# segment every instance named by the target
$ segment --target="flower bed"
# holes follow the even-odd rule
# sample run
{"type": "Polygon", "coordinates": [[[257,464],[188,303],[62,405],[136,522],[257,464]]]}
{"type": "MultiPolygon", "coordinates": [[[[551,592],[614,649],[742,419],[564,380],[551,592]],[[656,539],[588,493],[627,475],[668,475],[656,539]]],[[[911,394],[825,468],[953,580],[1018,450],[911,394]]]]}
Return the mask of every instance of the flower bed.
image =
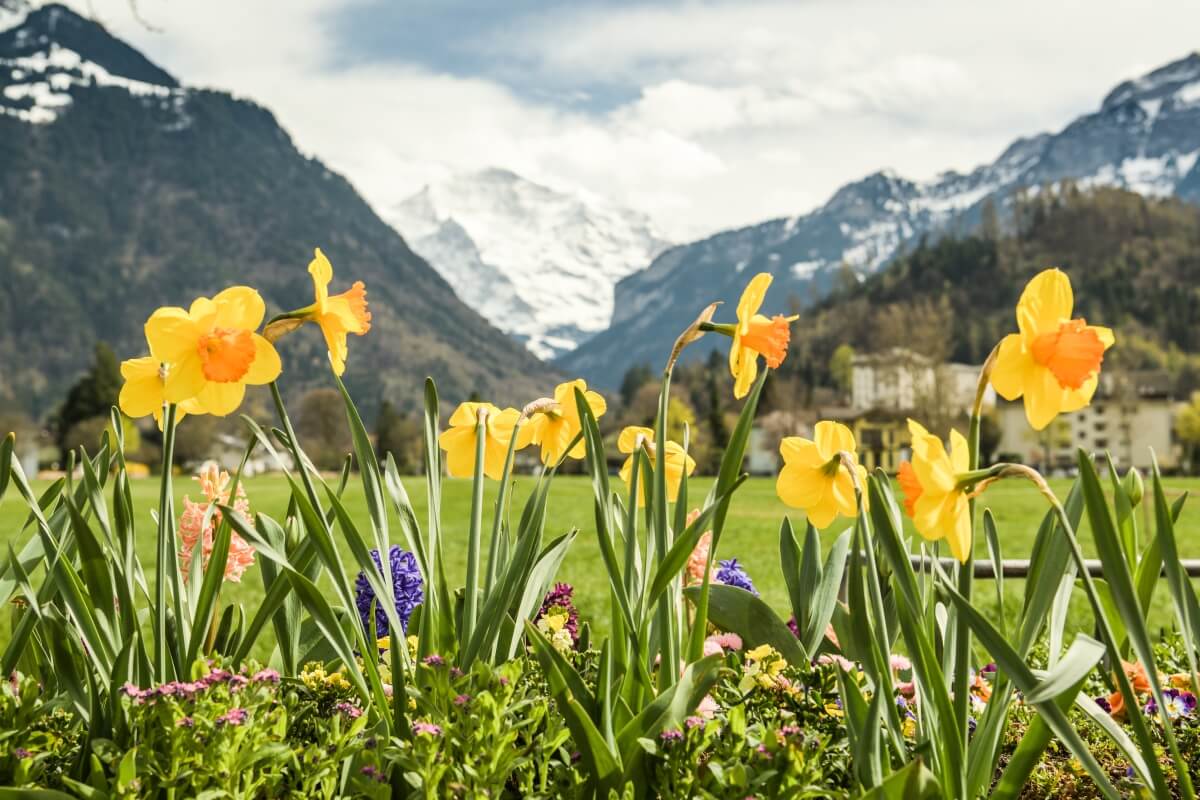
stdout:
{"type": "Polygon", "coordinates": [[[112,433],[97,454],[80,452],[78,473],[35,497],[7,438],[0,444],[0,501],[10,487],[30,512],[30,537],[0,568],[0,594],[14,602],[13,636],[0,653],[0,783],[36,792],[18,797],[1193,797],[1200,776],[1200,606],[1178,556],[1175,526],[1184,502],[1168,503],[1158,474],[1119,476],[1113,465],[1079,453],[1079,479],[1064,500],[1030,466],[978,463],[979,404],[989,383],[1006,399],[1021,399],[1036,430],[1090,402],[1112,333],[1072,317],[1071,288],[1053,269],[1033,277],[1016,310],[1018,332],[1003,338],[982,371],[968,433],[931,431],[911,420],[912,457],[899,472],[899,497],[888,476],[859,465],[853,435],[837,422],[818,422],[811,438],[783,437],[778,496],[807,517],[802,532],[781,519],[779,568],[789,589],[786,613],[766,605],[738,557],[727,511],[745,477],[741,472],[757,404],[769,371],[785,359],[794,318],[759,315],[771,277],[750,281],[732,322],[714,322],[715,304],[680,335],[663,374],[659,413],[652,428],[626,428],[614,438],[625,460],[614,481],[606,471],[605,400],[578,379],[516,410],[478,402],[463,403],[443,431],[436,387],[424,387],[427,490],[431,514],[419,520],[391,461],[380,462],[342,379],[350,336],[370,329],[367,295],[362,283],[331,296],[332,267],[319,249],[311,265],[315,302],[264,322],[265,308],[256,291],[237,286],[183,308],[162,308],[146,324],[148,356],[127,361],[112,433]],[[199,476],[201,501],[188,498],[177,516],[172,493],[172,440],[183,415],[234,413],[248,385],[270,385],[280,428],[268,432],[251,423],[247,458],[256,447],[276,455],[291,488],[288,513],[281,519],[259,512],[239,475],[207,470],[199,476]],[[735,396],[745,400],[711,491],[702,500],[688,494],[694,464],[686,442],[667,438],[670,378],[676,359],[696,339],[709,334],[730,337],[735,396]],[[279,348],[309,322],[321,329],[354,439],[355,472],[329,484],[314,470],[285,410],[279,348]],[[971,596],[976,552],[1002,558],[1004,535],[987,512],[988,488],[1000,480],[1020,480],[1047,502],[1020,608],[1001,610],[1007,627],[977,612],[971,596]],[[591,477],[601,568],[610,592],[603,640],[555,578],[577,531],[546,533],[546,510],[559,466],[579,459],[591,477]],[[142,565],[134,544],[146,510],[133,507],[117,414],[154,417],[162,428],[164,459],[153,563],[142,565]],[[438,507],[443,473],[472,480],[463,576],[447,575],[438,507]],[[523,509],[510,508],[514,453],[532,446],[543,464],[523,509]],[[264,600],[254,609],[220,602],[226,581],[262,580],[264,600]],[[1076,532],[1086,516],[1105,575],[1096,580],[1086,570],[1076,532]],[[1147,620],[1150,595],[1163,574],[1176,611],[1175,620],[1147,620]],[[1087,601],[1093,635],[1065,636],[1073,596],[1087,601]],[[368,504],[366,520],[356,520],[341,502],[350,480],[358,481],[368,504]],[[248,661],[254,648],[270,647],[267,666],[248,661]],[[501,512],[487,531],[483,508],[493,503],[501,512]],[[928,571],[915,572],[910,556],[930,556],[928,571]]]}

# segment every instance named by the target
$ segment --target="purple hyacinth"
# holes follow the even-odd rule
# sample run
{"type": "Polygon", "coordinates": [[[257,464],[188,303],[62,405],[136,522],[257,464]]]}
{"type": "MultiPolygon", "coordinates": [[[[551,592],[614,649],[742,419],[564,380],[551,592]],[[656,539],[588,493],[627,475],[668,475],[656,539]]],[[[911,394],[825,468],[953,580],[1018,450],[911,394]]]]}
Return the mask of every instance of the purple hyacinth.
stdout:
{"type": "Polygon", "coordinates": [[[564,626],[571,636],[572,641],[576,641],[578,637],[578,613],[573,603],[573,594],[574,590],[571,584],[559,582],[555,584],[553,589],[545,595],[541,608],[535,618],[535,622],[547,615],[556,614],[565,614],[567,618],[564,626]]]}
{"type": "MultiPolygon", "coordinates": [[[[415,557],[394,544],[389,550],[390,568],[395,597],[396,611],[405,632],[414,608],[424,601],[423,583],[415,557]]],[[[371,629],[370,618],[372,603],[377,599],[365,573],[361,571],[356,580],[356,604],[364,627],[369,633],[371,629]]],[[[384,610],[376,604],[375,615],[376,634],[380,637],[388,636],[390,632],[387,616],[384,610]]],[[[383,571],[379,550],[371,550],[371,556],[382,575],[383,571]]]]}
{"type": "Polygon", "coordinates": [[[756,596],[760,595],[748,575],[736,559],[720,560],[715,578],[717,582],[746,590],[756,596]]]}

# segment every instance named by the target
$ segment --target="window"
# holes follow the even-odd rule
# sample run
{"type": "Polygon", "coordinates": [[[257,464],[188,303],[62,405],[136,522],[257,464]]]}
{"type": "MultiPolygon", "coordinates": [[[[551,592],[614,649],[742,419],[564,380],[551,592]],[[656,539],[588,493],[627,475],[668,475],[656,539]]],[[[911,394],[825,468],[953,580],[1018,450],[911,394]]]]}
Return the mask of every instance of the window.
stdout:
{"type": "Polygon", "coordinates": [[[1108,445],[1107,439],[1100,438],[1095,440],[1095,450],[1100,451],[1107,449],[1108,445]]]}

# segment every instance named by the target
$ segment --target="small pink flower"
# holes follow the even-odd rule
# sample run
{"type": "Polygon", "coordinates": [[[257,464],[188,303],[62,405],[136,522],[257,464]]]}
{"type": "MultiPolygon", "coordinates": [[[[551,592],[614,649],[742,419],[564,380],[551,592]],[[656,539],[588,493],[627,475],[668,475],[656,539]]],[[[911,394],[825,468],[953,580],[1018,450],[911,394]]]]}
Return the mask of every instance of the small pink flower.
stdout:
{"type": "Polygon", "coordinates": [[[348,702],[340,702],[335,705],[335,710],[351,719],[356,719],[361,716],[363,712],[362,709],[348,702]]]}
{"type": "Polygon", "coordinates": [[[249,713],[244,708],[236,707],[231,709],[225,714],[217,718],[216,722],[218,726],[225,725],[240,725],[244,723],[249,713]]]}
{"type": "Polygon", "coordinates": [[[466,705],[470,700],[470,696],[465,694],[460,694],[455,697],[453,701],[455,705],[461,707],[466,705]]]}
{"type": "Polygon", "coordinates": [[[743,647],[743,641],[738,634],[730,632],[724,632],[716,635],[716,641],[723,649],[731,651],[741,651],[743,647]]]}
{"type": "Polygon", "coordinates": [[[700,716],[693,715],[686,718],[684,722],[685,726],[690,729],[705,725],[705,720],[700,716]]]}
{"type": "Polygon", "coordinates": [[[711,695],[705,695],[697,707],[697,714],[706,719],[711,719],[719,709],[718,705],[711,695]]]}
{"type": "Polygon", "coordinates": [[[442,736],[442,730],[438,725],[422,721],[415,721],[412,726],[412,730],[414,734],[419,735],[442,736]]]}
{"type": "Polygon", "coordinates": [[[278,684],[281,678],[279,672],[273,669],[267,668],[255,673],[251,680],[255,683],[267,683],[278,684]]]}
{"type": "Polygon", "coordinates": [[[839,664],[842,668],[848,672],[854,671],[857,667],[855,663],[840,655],[834,654],[822,654],[817,659],[817,663],[826,665],[831,664],[839,664]]]}
{"type": "Polygon", "coordinates": [[[892,654],[890,657],[890,666],[893,671],[906,671],[911,669],[912,665],[910,659],[902,655],[892,654]]]}
{"type": "Polygon", "coordinates": [[[706,657],[713,655],[723,654],[724,650],[714,636],[708,636],[703,643],[703,655],[706,657]]]}

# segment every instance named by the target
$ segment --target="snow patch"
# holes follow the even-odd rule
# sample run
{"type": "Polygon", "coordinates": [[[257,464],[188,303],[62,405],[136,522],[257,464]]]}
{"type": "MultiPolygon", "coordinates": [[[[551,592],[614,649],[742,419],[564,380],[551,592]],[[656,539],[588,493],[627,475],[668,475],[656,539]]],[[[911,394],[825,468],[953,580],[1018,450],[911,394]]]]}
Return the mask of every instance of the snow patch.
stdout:
{"type": "Polygon", "coordinates": [[[1176,91],[1174,95],[1177,107],[1189,107],[1195,105],[1200,104],[1200,80],[1193,83],[1187,84],[1176,91]]]}
{"type": "Polygon", "coordinates": [[[536,184],[506,170],[491,169],[458,175],[427,187],[382,214],[417,252],[439,271],[463,301],[501,329],[524,341],[529,350],[545,359],[570,350],[611,323],[614,316],[614,286],[619,279],[648,265],[667,245],[644,215],[609,204],[596,197],[536,184]]]}
{"type": "Polygon", "coordinates": [[[797,262],[791,265],[790,270],[793,277],[798,280],[806,280],[810,278],[823,267],[825,262],[819,260],[797,262]]]}
{"type": "MultiPolygon", "coordinates": [[[[70,92],[74,88],[108,87],[119,88],[141,98],[173,98],[177,112],[182,113],[182,100],[186,95],[186,91],[113,74],[103,67],[83,57],[78,52],[49,42],[48,47],[28,55],[11,58],[0,58],[0,69],[6,68],[14,82],[3,87],[3,96],[10,101],[21,102],[21,106],[0,109],[6,114],[34,124],[53,123],[72,102],[70,92]]],[[[185,114],[173,127],[185,127],[188,122],[185,114]]],[[[28,31],[18,31],[19,35],[28,31]]]]}

